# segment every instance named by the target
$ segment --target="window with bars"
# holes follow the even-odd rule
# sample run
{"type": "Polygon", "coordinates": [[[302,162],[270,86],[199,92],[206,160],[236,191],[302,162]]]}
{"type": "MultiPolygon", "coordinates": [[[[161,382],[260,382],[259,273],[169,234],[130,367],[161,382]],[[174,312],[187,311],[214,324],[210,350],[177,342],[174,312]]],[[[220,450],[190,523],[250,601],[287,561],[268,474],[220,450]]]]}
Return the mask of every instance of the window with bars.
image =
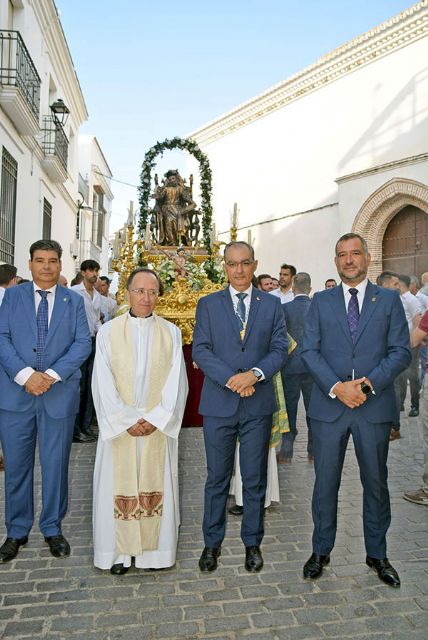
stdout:
{"type": "Polygon", "coordinates": [[[17,187],[18,163],[8,151],[3,146],[2,153],[1,182],[0,195],[0,261],[5,262],[10,264],[14,264],[15,246],[16,195],[17,187]]]}
{"type": "Polygon", "coordinates": [[[51,233],[52,211],[52,206],[45,197],[43,200],[43,222],[42,239],[51,239],[51,233]]]}

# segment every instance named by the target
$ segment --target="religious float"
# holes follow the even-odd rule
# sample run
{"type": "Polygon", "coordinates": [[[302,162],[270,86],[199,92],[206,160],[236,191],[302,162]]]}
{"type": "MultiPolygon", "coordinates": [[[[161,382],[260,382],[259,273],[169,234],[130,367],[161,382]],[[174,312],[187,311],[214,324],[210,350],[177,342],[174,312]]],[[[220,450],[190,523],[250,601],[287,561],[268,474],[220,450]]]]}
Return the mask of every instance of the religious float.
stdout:
{"type": "MultiPolygon", "coordinates": [[[[200,424],[197,406],[203,375],[192,367],[191,348],[197,303],[200,298],[224,287],[225,279],[220,252],[222,242],[218,242],[212,220],[212,178],[208,158],[193,141],[176,137],[156,144],[147,151],[142,167],[139,191],[139,213],[136,225],[132,208],[117,251],[118,256],[113,262],[113,267],[119,274],[119,303],[124,305],[127,279],[132,270],[140,266],[147,266],[156,270],[161,278],[165,291],[156,304],[156,312],[179,327],[182,333],[183,347],[191,392],[188,400],[184,424],[200,424]],[[179,149],[189,152],[198,160],[200,175],[200,207],[193,201],[193,175],[186,184],[177,169],[168,170],[160,184],[157,173],[153,175],[157,156],[162,156],[165,150],[179,149]],[[150,207],[149,199],[156,201],[154,207],[150,207]]],[[[231,240],[237,240],[237,210],[235,204],[230,233],[231,240]]]]}

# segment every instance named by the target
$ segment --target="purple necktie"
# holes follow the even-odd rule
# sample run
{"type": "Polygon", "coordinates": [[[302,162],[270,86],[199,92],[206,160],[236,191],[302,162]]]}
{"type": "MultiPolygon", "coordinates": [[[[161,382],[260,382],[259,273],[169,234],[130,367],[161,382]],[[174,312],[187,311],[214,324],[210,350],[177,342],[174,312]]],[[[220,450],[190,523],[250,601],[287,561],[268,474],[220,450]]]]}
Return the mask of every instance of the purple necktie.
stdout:
{"type": "Polygon", "coordinates": [[[45,342],[48,331],[48,305],[47,296],[50,291],[37,290],[41,298],[38,308],[36,317],[37,323],[37,360],[36,371],[43,371],[43,363],[45,342]]]}
{"type": "Polygon", "coordinates": [[[359,319],[360,315],[359,310],[358,300],[357,298],[358,290],[354,288],[350,288],[349,291],[351,297],[348,304],[348,309],[347,313],[348,323],[351,335],[353,342],[355,342],[356,333],[357,333],[359,319]]]}

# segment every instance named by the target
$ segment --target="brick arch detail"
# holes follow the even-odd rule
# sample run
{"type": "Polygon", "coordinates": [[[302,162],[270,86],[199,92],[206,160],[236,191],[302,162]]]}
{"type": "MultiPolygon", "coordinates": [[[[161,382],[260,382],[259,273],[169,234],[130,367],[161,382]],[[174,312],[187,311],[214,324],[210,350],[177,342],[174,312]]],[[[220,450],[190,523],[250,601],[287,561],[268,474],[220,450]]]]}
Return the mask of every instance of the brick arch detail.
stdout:
{"type": "Polygon", "coordinates": [[[386,183],[369,196],[360,209],[353,223],[352,231],[361,235],[366,239],[372,259],[368,275],[372,280],[382,271],[382,246],[384,234],[389,223],[400,210],[409,205],[415,206],[428,214],[428,185],[413,180],[402,178],[394,178],[386,183]]]}

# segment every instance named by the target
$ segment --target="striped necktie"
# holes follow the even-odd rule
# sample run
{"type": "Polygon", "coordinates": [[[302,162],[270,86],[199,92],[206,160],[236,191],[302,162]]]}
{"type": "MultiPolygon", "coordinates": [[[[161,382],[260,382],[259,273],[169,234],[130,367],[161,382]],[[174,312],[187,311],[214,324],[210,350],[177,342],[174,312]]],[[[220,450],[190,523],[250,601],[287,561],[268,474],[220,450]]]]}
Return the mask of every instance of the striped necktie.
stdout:
{"type": "Polygon", "coordinates": [[[237,299],[238,297],[237,311],[237,315],[242,324],[243,328],[245,324],[246,314],[246,307],[244,301],[244,300],[247,296],[247,293],[243,293],[241,292],[236,294],[237,299]]]}
{"type": "Polygon", "coordinates": [[[347,310],[348,323],[351,335],[353,342],[355,342],[356,335],[357,333],[360,314],[357,296],[358,290],[354,288],[350,288],[349,291],[351,297],[348,304],[348,312],[347,310]]]}

